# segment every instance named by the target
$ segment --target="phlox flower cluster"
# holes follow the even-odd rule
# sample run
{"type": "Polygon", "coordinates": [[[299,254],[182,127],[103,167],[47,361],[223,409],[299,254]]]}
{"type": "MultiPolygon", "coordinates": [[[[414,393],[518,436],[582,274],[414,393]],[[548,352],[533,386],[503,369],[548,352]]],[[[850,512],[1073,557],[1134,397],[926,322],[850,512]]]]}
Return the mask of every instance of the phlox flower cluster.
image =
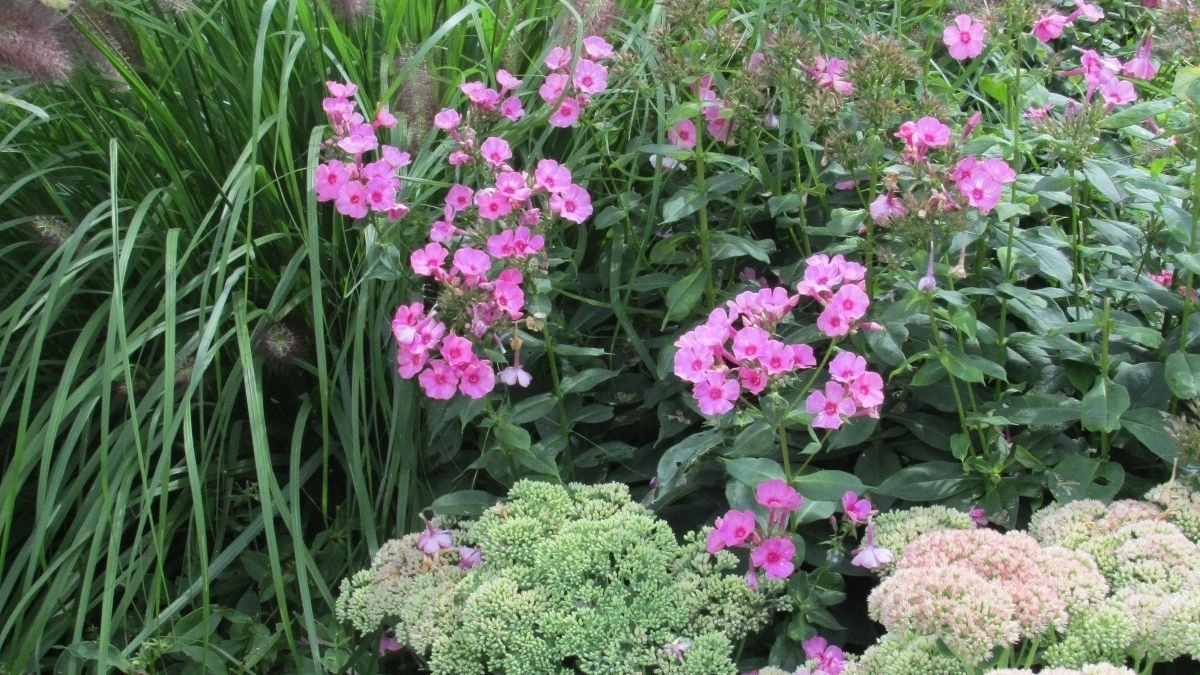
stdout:
{"type": "MultiPolygon", "coordinates": [[[[1118,78],[1123,69],[1120,59],[1113,57],[1104,57],[1094,50],[1086,50],[1080,55],[1080,67],[1061,72],[1065,76],[1083,76],[1087,87],[1084,96],[1084,102],[1090,102],[1094,94],[1099,91],[1106,105],[1105,112],[1109,111],[1115,106],[1137,101],[1137,94],[1132,82],[1118,78]]],[[[1137,74],[1145,73],[1145,63],[1137,62],[1136,57],[1129,72],[1137,74]]]]}
{"type": "Polygon", "coordinates": [[[1103,10],[1083,0],[1076,0],[1076,10],[1067,16],[1054,12],[1041,15],[1035,22],[1031,33],[1041,42],[1048,42],[1061,36],[1065,27],[1073,23],[1078,19],[1082,17],[1093,23],[1103,20],[1105,15],[1103,10]]]}
{"type": "Polygon", "coordinates": [[[532,174],[512,167],[513,150],[504,139],[492,135],[475,147],[475,133],[453,109],[440,112],[436,123],[458,142],[451,156],[462,155],[465,163],[479,163],[487,185],[478,189],[459,183],[448,189],[440,219],[432,224],[427,245],[413,252],[409,261],[414,274],[436,281],[440,289],[436,304],[428,312],[420,301],[398,308],[392,327],[398,348],[399,375],[406,379],[415,377],[428,397],[446,401],[459,392],[477,400],[494,390],[496,378],[508,385],[529,386],[532,376],[520,366],[520,342],[514,324],[525,317],[526,290],[537,276],[544,275],[545,232],[555,217],[581,224],[593,213],[588,191],[573,182],[569,169],[552,159],[542,159],[532,174]],[[491,361],[476,354],[476,348],[494,345],[504,352],[503,336],[515,351],[512,364],[496,373],[491,361]]]}
{"type": "MultiPolygon", "coordinates": [[[[523,82],[502,68],[495,73],[498,89],[489,87],[482,81],[469,81],[461,84],[460,89],[475,110],[500,116],[516,123],[526,114],[518,95],[512,94],[523,82]]],[[[442,118],[439,128],[443,127],[458,112],[443,110],[440,114],[442,118]]]]}
{"type": "Polygon", "coordinates": [[[806,400],[806,412],[814,416],[811,424],[815,428],[835,430],[840,428],[846,418],[862,415],[879,418],[879,409],[884,400],[882,377],[877,373],[866,370],[865,358],[844,350],[830,361],[828,370],[831,379],[825,384],[824,389],[811,392],[806,400]]]}
{"type": "Polygon", "coordinates": [[[330,95],[323,100],[323,108],[332,129],[333,137],[322,144],[326,154],[337,156],[317,166],[314,185],[318,202],[333,201],[337,212],[352,218],[364,218],[371,212],[385,213],[391,221],[408,214],[409,208],[397,200],[402,184],[396,172],[411,162],[409,154],[389,145],[381,144],[376,134],[378,128],[393,128],[398,122],[385,107],[381,107],[369,123],[351,98],[357,93],[357,85],[329,81],[325,84],[330,95]]]}
{"type": "Polygon", "coordinates": [[[606,91],[608,84],[608,69],[601,63],[612,55],[613,47],[599,36],[591,36],[583,40],[583,47],[586,57],[573,61],[571,49],[558,46],[553,48],[543,62],[552,70],[539,89],[539,96],[554,109],[547,122],[553,127],[564,128],[573,126],[578,122],[581,111],[590,104],[591,96],[606,91]]]}
{"type": "Polygon", "coordinates": [[[797,65],[806,73],[816,81],[818,86],[822,89],[844,95],[851,95],[854,91],[853,83],[843,78],[843,75],[849,67],[849,63],[843,59],[818,56],[811,67],[797,60],[797,65]]]}
{"type": "Polygon", "coordinates": [[[980,213],[985,215],[994,209],[1000,198],[1003,185],[1015,183],[1017,177],[1012,168],[1003,160],[995,158],[980,159],[968,155],[959,160],[949,177],[955,184],[961,196],[966,200],[968,205],[977,209],[980,213]]]}
{"type": "Polygon", "coordinates": [[[771,337],[774,328],[797,304],[799,296],[792,296],[783,288],[743,292],[723,308],[714,309],[706,322],[686,333],[675,342],[674,372],[680,378],[694,384],[693,394],[704,415],[721,415],[732,410],[743,389],[755,395],[794,371],[815,366],[816,362],[811,346],[801,344],[788,345],[771,337]]]}
{"type": "Polygon", "coordinates": [[[711,555],[727,548],[752,547],[749,569],[746,576],[746,584],[757,589],[759,585],[758,571],[762,569],[768,579],[787,579],[795,569],[792,560],[795,554],[795,547],[787,534],[789,520],[792,513],[800,508],[803,499],[797,491],[781,479],[773,479],[759,484],[756,490],[756,501],[768,509],[768,521],[766,527],[762,527],[752,510],[739,511],[731,510],[715,520],[715,527],[707,534],[706,547],[711,555]]]}
{"type": "Polygon", "coordinates": [[[717,95],[711,76],[705,74],[693,87],[697,97],[702,106],[702,113],[707,123],[706,129],[715,140],[728,144],[732,142],[730,138],[732,133],[737,127],[732,117],[732,111],[725,106],[722,98],[717,95]]]}
{"type": "Polygon", "coordinates": [[[835,645],[830,645],[824,637],[816,636],[802,643],[806,660],[803,665],[790,672],[772,666],[757,670],[748,671],[742,675],[841,675],[848,663],[842,650],[835,645]]]}

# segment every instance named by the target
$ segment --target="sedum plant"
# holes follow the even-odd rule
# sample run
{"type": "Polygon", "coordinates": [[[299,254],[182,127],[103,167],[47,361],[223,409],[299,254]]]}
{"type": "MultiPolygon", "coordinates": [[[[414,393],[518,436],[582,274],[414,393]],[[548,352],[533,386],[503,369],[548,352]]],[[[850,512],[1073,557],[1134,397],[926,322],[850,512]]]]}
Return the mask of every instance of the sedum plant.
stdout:
{"type": "Polygon", "coordinates": [[[387,628],[436,674],[533,673],[737,673],[731,654],[741,639],[763,626],[778,602],[771,597],[783,583],[766,580],[758,590],[749,588],[740,574],[730,574],[738,559],[726,550],[710,556],[701,533],[690,533],[681,544],[668,525],[631,499],[627,487],[621,484],[563,486],[525,480],[514,485],[507,498],[474,521],[464,521],[447,530],[428,522],[425,532],[390,541],[378,551],[371,567],[343,581],[335,616],[365,633],[387,628]]]}

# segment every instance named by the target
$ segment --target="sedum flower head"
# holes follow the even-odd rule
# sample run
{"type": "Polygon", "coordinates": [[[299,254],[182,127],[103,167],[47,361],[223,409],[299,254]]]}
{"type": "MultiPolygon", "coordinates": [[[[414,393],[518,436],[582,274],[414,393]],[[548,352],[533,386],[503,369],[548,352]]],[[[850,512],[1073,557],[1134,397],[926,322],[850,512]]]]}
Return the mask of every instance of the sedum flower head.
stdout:
{"type": "Polygon", "coordinates": [[[951,651],[968,664],[976,665],[990,658],[995,648],[1004,648],[1016,644],[1022,628],[1017,619],[1017,608],[1001,582],[989,580],[962,564],[898,569],[873,590],[868,599],[869,615],[893,633],[910,633],[939,638],[951,651]]]}
{"type": "Polygon", "coordinates": [[[1137,622],[1121,601],[1110,599],[1072,613],[1070,622],[1063,636],[1048,647],[1043,657],[1045,663],[1051,666],[1077,668],[1089,663],[1110,662],[1123,662],[1136,634],[1137,622]]]}
{"type": "Polygon", "coordinates": [[[1114,532],[1127,523],[1158,518],[1161,511],[1157,506],[1138,500],[1119,500],[1108,506],[1096,500],[1079,500],[1065,504],[1053,504],[1033,514],[1028,533],[1044,545],[1056,545],[1068,548],[1078,548],[1086,541],[1114,532]]]}
{"type": "Polygon", "coordinates": [[[1165,521],[1140,521],[1126,525],[1110,535],[1098,539],[1092,552],[1114,588],[1145,590],[1154,593],[1171,593],[1181,591],[1200,569],[1200,550],[1175,526],[1165,521]]]}
{"type": "Polygon", "coordinates": [[[960,661],[940,648],[936,639],[929,637],[918,637],[911,639],[904,639],[894,635],[885,635],[856,661],[848,661],[841,675],[967,675],[967,669],[960,661]]]}
{"type": "Polygon", "coordinates": [[[1170,522],[1176,525],[1191,541],[1200,543],[1200,493],[1178,483],[1170,482],[1151,489],[1145,496],[1146,500],[1160,506],[1170,522]]]}
{"type": "Polygon", "coordinates": [[[943,530],[972,530],[976,526],[969,515],[940,505],[915,507],[886,513],[874,517],[875,535],[876,543],[892,552],[896,557],[901,557],[909,544],[923,534],[943,530]]]}

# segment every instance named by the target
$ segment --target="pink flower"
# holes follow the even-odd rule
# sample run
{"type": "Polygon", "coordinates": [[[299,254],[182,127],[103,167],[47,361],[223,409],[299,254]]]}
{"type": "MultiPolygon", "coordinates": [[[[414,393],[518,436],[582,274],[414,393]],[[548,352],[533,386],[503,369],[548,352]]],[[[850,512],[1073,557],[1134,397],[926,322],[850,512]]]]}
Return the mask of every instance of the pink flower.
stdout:
{"type": "Polygon", "coordinates": [[[365,186],[357,180],[352,180],[343,185],[336,198],[335,205],[337,211],[351,218],[364,218],[368,212],[367,192],[365,186]]]}
{"type": "Polygon", "coordinates": [[[758,484],[756,491],[756,501],[760,504],[767,507],[769,511],[769,524],[782,526],[786,525],[790,512],[799,509],[803,501],[801,495],[793,488],[781,479],[773,479],[758,484]]]}
{"type": "Polygon", "coordinates": [[[1137,99],[1137,93],[1132,83],[1126,80],[1121,80],[1116,78],[1112,78],[1101,86],[1100,90],[1106,104],[1106,112],[1110,110],[1116,105],[1120,105],[1133,102],[1137,99]]]}
{"type": "Polygon", "coordinates": [[[497,282],[493,288],[493,300],[497,308],[508,314],[511,319],[519,319],[524,303],[524,294],[520,286],[514,283],[507,283],[497,282]]]}
{"type": "Polygon", "coordinates": [[[793,354],[793,363],[796,368],[810,368],[816,365],[815,355],[811,346],[804,344],[791,345],[791,349],[793,354]]]}
{"type": "Polygon", "coordinates": [[[509,386],[515,386],[528,387],[531,382],[531,375],[518,365],[515,364],[503,370],[498,374],[501,382],[509,386]]]}
{"type": "Polygon", "coordinates": [[[611,56],[613,50],[613,46],[605,41],[601,36],[590,36],[583,40],[584,51],[593,59],[598,60],[602,60],[611,56]]]}
{"type": "Polygon", "coordinates": [[[951,57],[960,61],[979,56],[982,52],[984,45],[984,36],[985,32],[982,24],[975,22],[972,17],[966,14],[960,14],[954,20],[954,25],[946,25],[943,34],[943,42],[948,47],[951,57]]]}
{"type": "Polygon", "coordinates": [[[670,144],[686,149],[690,149],[694,148],[697,142],[697,133],[695,123],[691,120],[685,119],[680,121],[669,129],[667,133],[668,140],[670,144]]]}
{"type": "MultiPolygon", "coordinates": [[[[868,409],[875,408],[883,403],[884,399],[882,378],[878,373],[867,371],[849,383],[847,390],[854,402],[859,408],[868,409]]],[[[878,417],[876,413],[873,417],[878,417]]]]}
{"type": "Polygon", "coordinates": [[[869,500],[865,498],[859,499],[855,493],[851,491],[847,491],[843,496],[842,503],[846,516],[852,523],[859,524],[868,522],[869,518],[879,512],[873,509],[869,500]]]}
{"type": "Polygon", "coordinates": [[[437,242],[431,242],[422,249],[415,250],[410,258],[411,267],[414,273],[420,276],[432,276],[436,270],[440,269],[449,252],[437,242]]]}
{"type": "Polygon", "coordinates": [[[729,510],[724,517],[718,517],[715,522],[715,528],[709,532],[706,542],[706,547],[709,553],[714,554],[727,547],[742,546],[746,541],[756,538],[757,523],[753,511],[748,510],[744,511],[729,510]]]}
{"type": "Polygon", "coordinates": [[[462,150],[458,150],[451,152],[447,159],[448,164],[452,166],[464,166],[472,162],[472,158],[470,154],[462,150]]]}
{"type": "Polygon", "coordinates": [[[577,185],[571,185],[562,192],[551,195],[550,206],[555,213],[566,220],[581,224],[591,215],[593,211],[589,194],[582,188],[577,185]]]}
{"type": "Polygon", "coordinates": [[[1105,15],[1104,11],[1098,7],[1083,0],[1076,0],[1077,9],[1067,17],[1066,22],[1071,23],[1081,16],[1093,23],[1099,22],[1104,19],[1105,15]]]}
{"type": "Polygon", "coordinates": [[[977,507],[970,510],[968,514],[977,527],[986,527],[990,522],[988,517],[987,517],[985,509],[977,507]]]}
{"type": "Polygon", "coordinates": [[[409,153],[401,151],[397,148],[389,145],[384,145],[382,148],[382,157],[387,164],[394,169],[398,169],[411,164],[411,157],[409,153]]]}
{"type": "Polygon", "coordinates": [[[486,360],[477,360],[463,371],[459,384],[459,391],[473,399],[481,399],[494,389],[495,377],[490,361],[486,360]]]}
{"type": "Polygon", "coordinates": [[[521,86],[521,81],[509,73],[507,70],[499,69],[496,73],[496,80],[501,88],[500,92],[502,96],[510,90],[516,89],[521,86]]]}
{"type": "Polygon", "coordinates": [[[480,153],[487,164],[494,169],[499,167],[512,158],[512,153],[509,144],[503,139],[496,137],[489,137],[480,145],[480,153]]]}
{"type": "Polygon", "coordinates": [[[569,170],[552,159],[544,159],[539,161],[535,173],[535,188],[552,193],[563,192],[572,186],[572,177],[569,170]]]}
{"type": "Polygon", "coordinates": [[[492,187],[475,192],[475,203],[478,208],[479,217],[485,220],[494,221],[512,212],[512,205],[509,199],[492,187]]]}
{"type": "Polygon", "coordinates": [[[458,566],[462,569],[468,570],[478,566],[481,562],[481,552],[473,547],[459,547],[460,561],[458,566]]]}
{"type": "Polygon", "coordinates": [[[578,121],[581,110],[580,103],[574,98],[568,97],[561,100],[554,112],[549,118],[548,125],[559,128],[566,128],[572,126],[578,121]]]}
{"type": "Polygon", "coordinates": [[[1152,44],[1152,36],[1148,34],[1138,43],[1134,58],[1124,64],[1122,70],[1126,76],[1136,79],[1152,80],[1157,72],[1157,68],[1150,59],[1152,44]]]}
{"type": "Polygon", "coordinates": [[[731,133],[736,127],[731,118],[725,117],[717,117],[710,120],[706,128],[710,135],[716,140],[725,143],[730,143],[729,137],[731,133]]]}
{"type": "Polygon", "coordinates": [[[356,154],[372,150],[379,146],[378,140],[375,134],[375,130],[370,124],[356,124],[351,127],[350,134],[337,142],[338,147],[350,154],[356,154]]]}
{"type": "Polygon", "coordinates": [[[378,647],[378,651],[383,654],[399,651],[404,648],[404,645],[397,640],[390,632],[385,632],[381,635],[378,647]]]}
{"type": "Polygon", "coordinates": [[[327,80],[326,85],[330,96],[338,98],[347,98],[355,96],[358,90],[357,85],[353,83],[347,83],[345,84],[327,80]]]}
{"type": "Polygon", "coordinates": [[[741,387],[751,394],[756,395],[760,394],[766,387],[768,383],[767,374],[759,369],[746,366],[743,366],[736,369],[738,377],[738,382],[741,387]]]}
{"type": "Polygon", "coordinates": [[[473,351],[472,343],[468,340],[452,333],[443,338],[440,353],[448,364],[453,367],[463,366],[474,362],[475,358],[473,351]]]}
{"type": "Polygon", "coordinates": [[[441,551],[452,547],[452,535],[448,530],[442,529],[435,529],[431,522],[422,517],[425,523],[425,531],[418,537],[418,548],[428,555],[434,555],[441,551]]]}
{"type": "Polygon", "coordinates": [[[957,183],[957,187],[962,195],[966,197],[969,205],[978,209],[980,213],[985,215],[991,211],[998,202],[1001,195],[1001,183],[985,173],[975,173],[968,178],[957,183]]]}
{"type": "Polygon", "coordinates": [[[453,258],[453,268],[466,277],[478,276],[482,277],[490,268],[492,260],[488,253],[464,246],[455,252],[453,258]]]}
{"type": "Polygon", "coordinates": [[[737,381],[726,379],[724,373],[718,372],[709,372],[705,380],[696,384],[693,393],[702,414],[712,416],[722,415],[733,409],[734,402],[738,399],[740,387],[737,381]]]}
{"type": "Polygon", "coordinates": [[[327,163],[318,166],[315,175],[315,187],[318,202],[332,201],[337,198],[342,188],[350,181],[349,172],[341,161],[332,160],[327,163]]]}
{"type": "Polygon", "coordinates": [[[674,358],[674,374],[687,382],[698,383],[707,380],[708,375],[714,363],[714,356],[712,350],[694,346],[677,349],[674,358]]]}
{"type": "Polygon", "coordinates": [[[884,547],[874,545],[874,528],[873,523],[868,522],[865,538],[864,546],[852,551],[853,558],[850,564],[874,571],[894,561],[894,555],[890,550],[884,547]]]}
{"type": "MultiPolygon", "coordinates": [[[[432,399],[439,400],[449,400],[455,395],[458,384],[458,378],[453,367],[439,359],[428,362],[429,368],[421,372],[418,381],[427,396],[432,399]]],[[[437,551],[425,551],[431,554],[437,551]]]]}
{"type": "Polygon", "coordinates": [[[559,70],[568,67],[570,63],[572,55],[571,51],[560,47],[554,47],[549,53],[545,59],[545,65],[552,70],[559,70]]]}
{"type": "Polygon", "coordinates": [[[1048,42],[1061,36],[1064,28],[1067,22],[1067,18],[1057,13],[1053,13],[1039,18],[1035,23],[1032,33],[1038,40],[1044,43],[1048,42]]]}
{"type": "Polygon", "coordinates": [[[844,652],[837,646],[829,645],[824,638],[817,636],[803,643],[806,659],[818,661],[817,668],[812,675],[823,673],[827,675],[839,675],[844,668],[845,660],[844,652]]]}
{"type": "Polygon", "coordinates": [[[518,205],[526,201],[532,193],[532,189],[527,186],[525,175],[519,172],[512,171],[510,172],[503,172],[498,175],[496,179],[496,189],[505,197],[511,201],[514,205],[518,205]]]}
{"type": "Polygon", "coordinates": [[[842,385],[835,382],[826,382],[825,391],[813,391],[806,400],[806,411],[815,416],[812,422],[813,428],[822,428],[836,430],[842,425],[842,417],[848,417],[854,414],[856,408],[852,399],[845,396],[845,389],[842,385]]]}
{"type": "Polygon", "coordinates": [[[445,204],[452,209],[452,212],[462,211],[472,206],[474,193],[467,185],[456,184],[451,187],[446,196],[445,200],[445,204]]]}
{"type": "Polygon", "coordinates": [[[765,568],[767,579],[784,579],[790,576],[794,570],[792,559],[795,554],[794,544],[789,539],[781,537],[772,537],[753,550],[751,554],[751,564],[757,568],[765,568]]]}
{"type": "Polygon", "coordinates": [[[461,116],[455,109],[448,108],[442,110],[434,116],[433,121],[436,128],[449,132],[457,129],[461,121],[461,116]]]}
{"type": "Polygon", "coordinates": [[[798,64],[807,74],[817,80],[817,85],[824,89],[833,91],[839,94],[846,95],[852,94],[854,89],[853,83],[843,79],[841,75],[848,67],[848,61],[836,58],[826,59],[820,56],[815,59],[814,67],[808,67],[802,63],[798,64]]]}
{"type": "Polygon", "coordinates": [[[515,96],[510,96],[504,100],[500,109],[501,115],[514,122],[518,121],[525,115],[525,111],[522,106],[520,100],[515,96]]]}
{"type": "Polygon", "coordinates": [[[394,205],[398,182],[395,178],[390,179],[381,177],[377,177],[370,180],[366,187],[367,199],[370,208],[376,211],[386,211],[394,205]]]}
{"type": "Polygon", "coordinates": [[[499,103],[501,94],[493,89],[485,87],[482,82],[468,82],[460,85],[460,89],[467,96],[471,103],[481,108],[481,109],[490,111],[495,109],[499,103]]]}
{"type": "Polygon", "coordinates": [[[552,73],[546,77],[544,83],[539,89],[539,96],[547,103],[554,104],[562,97],[569,80],[568,75],[561,73],[552,73]]]}
{"type": "Polygon", "coordinates": [[[866,361],[863,357],[850,352],[841,352],[830,361],[829,372],[833,380],[843,383],[848,383],[862,376],[866,371],[866,361]]]}
{"type": "Polygon", "coordinates": [[[607,68],[588,59],[582,59],[577,62],[572,80],[577,89],[587,94],[596,94],[604,91],[607,86],[607,68]]]}
{"type": "Polygon", "coordinates": [[[765,330],[756,326],[748,326],[736,332],[733,342],[733,356],[740,361],[751,361],[758,360],[761,354],[765,349],[770,336],[765,330]]]}
{"type": "Polygon", "coordinates": [[[886,225],[895,219],[905,217],[907,211],[900,199],[896,197],[894,191],[879,194],[869,207],[869,212],[874,222],[878,225],[886,225]]]}
{"type": "Polygon", "coordinates": [[[769,340],[758,361],[763,365],[769,375],[775,376],[785,374],[795,369],[795,362],[792,347],[776,340],[769,340]]]}

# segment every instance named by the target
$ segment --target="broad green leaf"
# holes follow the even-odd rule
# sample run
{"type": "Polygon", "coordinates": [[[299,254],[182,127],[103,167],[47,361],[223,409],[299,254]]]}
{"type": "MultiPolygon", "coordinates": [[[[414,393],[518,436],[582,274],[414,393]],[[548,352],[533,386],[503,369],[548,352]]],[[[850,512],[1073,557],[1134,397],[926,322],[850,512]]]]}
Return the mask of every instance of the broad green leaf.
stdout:
{"type": "Polygon", "coordinates": [[[1080,409],[1082,426],[1086,429],[1093,431],[1115,432],[1121,428],[1120,417],[1131,406],[1128,392],[1125,388],[1102,375],[1097,380],[1093,387],[1082,399],[1080,409]]]}
{"type": "Polygon", "coordinates": [[[540,442],[532,446],[516,447],[513,451],[513,456],[517,463],[527,468],[536,474],[555,477],[559,476],[554,454],[552,449],[540,442]]]}
{"type": "Polygon", "coordinates": [[[878,420],[871,417],[861,416],[851,418],[837,430],[831,433],[826,449],[833,450],[855,446],[865,442],[874,432],[878,425],[878,420]]]}
{"type": "Polygon", "coordinates": [[[1002,400],[998,406],[990,406],[987,410],[1005,418],[1015,425],[1040,426],[1065,424],[1079,420],[1081,414],[1079,401],[1073,398],[1061,395],[1048,395],[1026,394],[1028,395],[1011,396],[1002,400]]]}
{"type": "Polygon", "coordinates": [[[1188,354],[1177,351],[1169,355],[1165,364],[1165,373],[1166,383],[1172,394],[1177,398],[1188,400],[1197,398],[1200,394],[1200,355],[1188,354]]]}
{"type": "Polygon", "coordinates": [[[724,435],[716,431],[706,431],[689,436],[664,452],[658,464],[657,473],[660,492],[666,492],[687,482],[687,474],[704,454],[724,441],[724,435]]]}
{"type": "Polygon", "coordinates": [[[494,427],[494,431],[497,439],[507,450],[511,451],[530,448],[531,443],[531,438],[529,433],[524,428],[503,420],[500,420],[494,427]]]}
{"type": "Polygon", "coordinates": [[[704,274],[705,270],[699,267],[686,276],[673,284],[668,290],[666,296],[668,310],[663,322],[663,328],[669,322],[679,320],[687,317],[703,295],[705,285],[704,274]]]}
{"type": "Polygon", "coordinates": [[[1167,432],[1168,422],[1166,412],[1150,408],[1134,408],[1123,414],[1121,419],[1123,428],[1136,438],[1139,442],[1169,465],[1173,465],[1178,455],[1178,444],[1173,436],[1167,432]]]}
{"type": "Polygon", "coordinates": [[[722,460],[727,472],[736,480],[751,487],[756,487],[761,483],[773,479],[784,479],[784,472],[778,462],[772,459],[752,457],[743,457],[722,460]]]}
{"type": "Polygon", "coordinates": [[[672,126],[686,119],[695,119],[700,115],[701,107],[698,102],[687,102],[678,104],[672,107],[668,113],[665,123],[668,126],[672,126]]]}
{"type": "Polygon", "coordinates": [[[1091,160],[1084,160],[1082,172],[1089,184],[1109,202],[1118,203],[1124,199],[1122,195],[1110,177],[1101,166],[1091,160]]]}
{"type": "Polygon", "coordinates": [[[952,345],[939,354],[939,360],[942,364],[952,375],[965,382],[984,383],[985,379],[983,371],[968,357],[952,345]]]}
{"type": "Polygon", "coordinates": [[[1063,460],[1049,471],[1049,489],[1058,502],[1064,503],[1081,499],[1096,499],[1107,502],[1112,500],[1123,485],[1125,474],[1121,465],[1113,462],[1077,455],[1072,455],[1063,460]]]}
{"type": "Polygon", "coordinates": [[[513,406],[511,412],[506,416],[509,422],[516,425],[524,424],[538,420],[550,413],[556,407],[557,399],[553,393],[546,393],[534,396],[519,402],[513,406]]]}
{"type": "Polygon", "coordinates": [[[731,451],[726,455],[732,458],[743,457],[760,457],[776,451],[776,430],[765,421],[757,420],[746,427],[738,434],[733,443],[731,451]]]}
{"type": "Polygon", "coordinates": [[[713,247],[712,260],[721,260],[747,256],[764,263],[770,264],[769,253],[775,251],[775,243],[770,239],[754,240],[722,232],[717,232],[712,234],[711,241],[713,247]]]}
{"type": "Polygon", "coordinates": [[[564,378],[561,382],[562,395],[579,392],[591,391],[596,385],[620,375],[619,371],[597,368],[591,368],[564,378]]]}
{"type": "Polygon", "coordinates": [[[806,500],[826,501],[839,503],[846,492],[862,493],[865,487],[858,477],[846,472],[834,470],[821,470],[794,478],[792,484],[806,500]]]}
{"type": "Polygon", "coordinates": [[[707,193],[701,193],[693,188],[689,187],[681,190],[666,201],[663,207],[663,225],[675,222],[694,213],[707,203],[709,197],[707,193]]]}
{"type": "Polygon", "coordinates": [[[836,504],[831,501],[823,501],[812,499],[806,497],[803,501],[800,509],[793,514],[794,522],[802,525],[813,522],[827,521],[835,512],[836,504]]]}
{"type": "Polygon", "coordinates": [[[799,208],[803,205],[803,199],[800,194],[792,192],[783,195],[773,196],[768,199],[768,208],[772,218],[795,210],[799,208]]]}
{"type": "Polygon", "coordinates": [[[911,501],[935,501],[944,499],[966,491],[979,484],[979,479],[968,475],[963,469],[961,464],[956,462],[928,462],[904,468],[884,481],[875,491],[879,493],[911,501]]]}
{"type": "Polygon", "coordinates": [[[1118,129],[1141,123],[1146,119],[1155,117],[1174,108],[1178,102],[1173,98],[1150,100],[1141,102],[1116,112],[1102,119],[1099,124],[1100,128],[1118,129]]]}
{"type": "Polygon", "coordinates": [[[1194,104],[1200,106],[1200,66],[1190,66],[1179,68],[1176,72],[1176,78],[1172,87],[1171,93],[1176,97],[1188,100],[1194,104]]]}
{"type": "Polygon", "coordinates": [[[472,517],[478,517],[487,509],[497,503],[498,497],[482,491],[474,490],[466,490],[443,495],[435,500],[429,507],[435,512],[444,515],[472,517]]]}

